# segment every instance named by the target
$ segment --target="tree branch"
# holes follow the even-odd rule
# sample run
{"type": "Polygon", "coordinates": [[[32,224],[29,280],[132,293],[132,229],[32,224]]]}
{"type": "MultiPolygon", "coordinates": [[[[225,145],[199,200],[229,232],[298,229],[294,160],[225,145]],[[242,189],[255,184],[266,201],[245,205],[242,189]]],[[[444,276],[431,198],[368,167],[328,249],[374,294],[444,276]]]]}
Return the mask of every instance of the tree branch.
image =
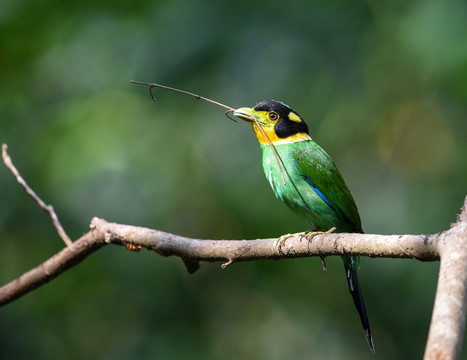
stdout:
{"type": "Polygon", "coordinates": [[[3,158],[5,163],[20,183],[44,210],[48,212],[59,234],[68,246],[41,264],[0,288],[0,307],[41,286],[75,265],[100,248],[109,244],[122,245],[131,250],[139,250],[141,246],[165,256],[175,255],[181,258],[187,266],[190,273],[198,269],[200,261],[224,261],[223,268],[235,262],[265,259],[278,259],[317,256],[323,258],[332,255],[360,255],[372,257],[401,258],[409,258],[424,261],[432,261],[441,260],[438,286],[425,354],[425,360],[440,359],[458,359],[460,352],[464,331],[467,297],[467,197],[457,222],[449,229],[440,233],[428,235],[383,235],[340,233],[319,234],[309,241],[299,236],[289,238],[279,252],[276,245],[276,239],[238,240],[207,240],[193,239],[147,228],[111,223],[99,218],[92,218],[90,231],[74,242],[69,240],[62,228],[52,207],[43,203],[24,181],[6,153],[6,145],[3,145],[3,158]]]}
{"type": "Polygon", "coordinates": [[[235,240],[207,240],[193,239],[147,228],[111,223],[99,218],[93,218],[91,225],[91,230],[80,238],[40,265],[0,288],[0,306],[10,302],[51,280],[69,268],[74,266],[89,255],[103,246],[110,244],[126,246],[130,244],[147,248],[165,256],[175,255],[190,263],[201,261],[225,261],[229,263],[243,261],[250,261],[264,259],[278,259],[315,256],[324,257],[332,255],[361,255],[373,257],[412,258],[424,261],[433,261],[438,259],[438,246],[440,239],[446,236],[445,232],[431,235],[382,235],[343,233],[317,235],[310,242],[298,236],[289,238],[279,253],[276,244],[277,239],[235,240]]]}
{"type": "Polygon", "coordinates": [[[424,359],[428,360],[443,359],[459,359],[465,327],[465,322],[467,299],[467,197],[457,222],[447,231],[441,233],[438,241],[438,246],[441,257],[437,290],[424,359]]]}

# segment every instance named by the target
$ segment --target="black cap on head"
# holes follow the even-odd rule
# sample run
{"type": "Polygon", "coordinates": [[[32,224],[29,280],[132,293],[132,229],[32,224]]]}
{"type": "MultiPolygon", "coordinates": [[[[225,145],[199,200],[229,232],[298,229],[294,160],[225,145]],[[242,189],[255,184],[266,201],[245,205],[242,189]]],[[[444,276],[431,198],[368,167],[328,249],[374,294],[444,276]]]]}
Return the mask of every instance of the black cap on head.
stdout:
{"type": "Polygon", "coordinates": [[[304,133],[309,134],[307,124],[303,120],[300,115],[287,105],[281,102],[274,100],[265,100],[258,103],[254,106],[254,111],[261,111],[274,112],[278,114],[279,118],[274,127],[276,134],[279,138],[286,138],[295,134],[300,133],[304,133]]]}

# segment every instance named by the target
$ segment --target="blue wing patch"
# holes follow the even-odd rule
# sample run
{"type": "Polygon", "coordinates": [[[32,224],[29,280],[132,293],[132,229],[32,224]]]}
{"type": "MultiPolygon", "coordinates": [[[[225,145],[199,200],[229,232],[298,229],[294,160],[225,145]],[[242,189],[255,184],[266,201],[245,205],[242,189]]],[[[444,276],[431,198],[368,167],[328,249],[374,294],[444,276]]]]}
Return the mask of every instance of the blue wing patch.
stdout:
{"type": "Polygon", "coordinates": [[[314,185],[309,177],[306,177],[305,179],[306,181],[319,196],[332,208],[334,209],[334,208],[331,204],[325,197],[318,188],[314,186],[314,185]]]}
{"type": "Polygon", "coordinates": [[[363,230],[359,230],[358,226],[353,224],[353,223],[343,211],[337,206],[335,206],[328,201],[322,192],[315,186],[314,185],[309,177],[306,177],[305,180],[322,200],[326,202],[333,211],[342,219],[350,223],[354,227],[357,232],[361,232],[363,230]]]}

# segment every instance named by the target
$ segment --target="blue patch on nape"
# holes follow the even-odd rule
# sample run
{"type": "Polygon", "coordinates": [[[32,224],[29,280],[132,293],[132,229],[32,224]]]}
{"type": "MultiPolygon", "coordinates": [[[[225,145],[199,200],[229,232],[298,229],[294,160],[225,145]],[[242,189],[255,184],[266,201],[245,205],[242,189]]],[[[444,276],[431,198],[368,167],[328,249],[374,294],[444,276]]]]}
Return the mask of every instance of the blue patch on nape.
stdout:
{"type": "Polygon", "coordinates": [[[309,177],[306,177],[306,181],[319,196],[332,208],[334,207],[331,204],[325,197],[318,188],[314,186],[314,185],[309,177]]]}

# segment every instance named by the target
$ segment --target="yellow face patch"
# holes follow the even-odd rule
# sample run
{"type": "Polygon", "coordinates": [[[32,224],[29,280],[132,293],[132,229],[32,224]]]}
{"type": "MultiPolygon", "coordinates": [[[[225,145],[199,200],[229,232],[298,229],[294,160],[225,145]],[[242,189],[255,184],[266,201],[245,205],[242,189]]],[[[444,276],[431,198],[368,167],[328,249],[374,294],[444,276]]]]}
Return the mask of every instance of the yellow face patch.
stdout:
{"type": "Polygon", "coordinates": [[[290,112],[288,116],[289,118],[289,120],[299,123],[303,120],[295,113],[294,112],[290,112]]]}
{"type": "MultiPolygon", "coordinates": [[[[259,143],[264,144],[269,144],[268,138],[271,144],[275,145],[291,143],[301,141],[311,140],[311,137],[305,132],[298,132],[286,137],[279,137],[276,133],[275,126],[277,122],[277,114],[273,111],[257,111],[252,108],[245,108],[247,107],[235,110],[234,115],[250,123],[258,139],[259,143]]],[[[288,116],[291,121],[298,123],[302,122],[302,119],[295,113],[291,111],[288,116]]]]}

